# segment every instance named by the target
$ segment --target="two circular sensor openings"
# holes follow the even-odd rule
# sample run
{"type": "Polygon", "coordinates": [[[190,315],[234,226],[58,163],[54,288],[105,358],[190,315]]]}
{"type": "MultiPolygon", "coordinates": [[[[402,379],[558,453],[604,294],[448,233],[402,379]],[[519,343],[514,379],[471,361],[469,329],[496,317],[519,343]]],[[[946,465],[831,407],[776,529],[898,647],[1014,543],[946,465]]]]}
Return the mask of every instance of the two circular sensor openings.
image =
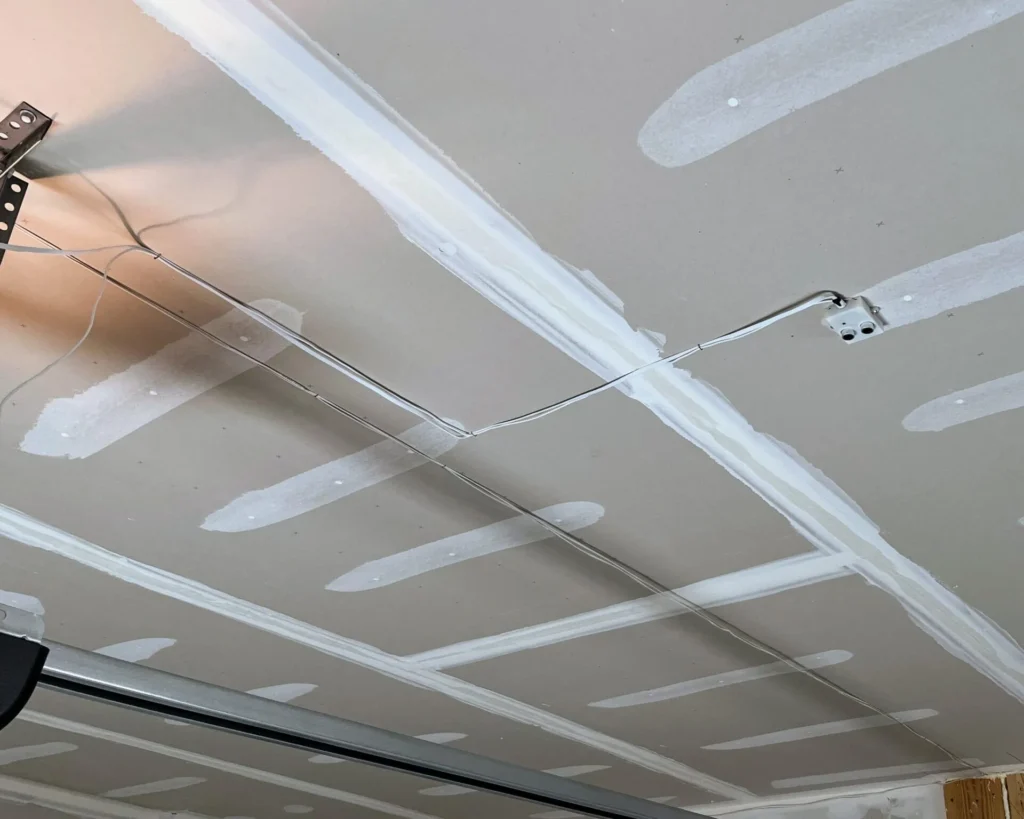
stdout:
{"type": "Polygon", "coordinates": [[[879,310],[873,306],[862,296],[848,298],[843,305],[833,305],[826,309],[825,324],[845,343],[849,344],[861,341],[873,336],[882,334],[885,329],[885,321],[879,310]]]}
{"type": "Polygon", "coordinates": [[[847,342],[854,342],[859,336],[868,336],[873,334],[878,330],[878,326],[876,322],[868,320],[869,321],[863,321],[856,327],[843,327],[840,331],[840,337],[847,342]]]}

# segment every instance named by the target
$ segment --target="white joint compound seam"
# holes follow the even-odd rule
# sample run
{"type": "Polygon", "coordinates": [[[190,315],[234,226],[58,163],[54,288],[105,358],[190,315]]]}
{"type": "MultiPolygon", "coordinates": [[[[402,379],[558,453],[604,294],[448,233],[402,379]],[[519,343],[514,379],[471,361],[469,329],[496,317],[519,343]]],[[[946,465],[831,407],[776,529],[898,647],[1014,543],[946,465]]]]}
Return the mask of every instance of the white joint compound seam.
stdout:
{"type": "Polygon", "coordinates": [[[453,644],[407,656],[407,660],[421,667],[437,670],[465,665],[497,657],[676,616],[687,614],[674,595],[706,609],[755,599],[850,574],[846,559],[842,556],[811,553],[782,559],[681,587],[670,593],[657,594],[498,634],[453,644]]]}
{"type": "Polygon", "coordinates": [[[1024,11],[1024,0],[850,0],[802,23],[749,46],[705,68],[686,81],[646,122],[637,138],[640,149],[653,161],[670,169],[698,161],[791,114],[893,68],[990,27],[1024,11]]]}
{"type": "Polygon", "coordinates": [[[18,719],[33,724],[93,738],[142,751],[159,755],[254,781],[304,793],[362,808],[402,819],[437,819],[437,817],[380,800],[266,771],[101,728],[31,710],[26,708],[19,714],[18,719]]]}
{"type": "MultiPolygon", "coordinates": [[[[52,457],[85,458],[100,451],[193,399],[256,366],[253,362],[215,347],[202,335],[190,333],[147,358],[69,398],[57,398],[47,404],[32,429],[27,432],[19,446],[23,452],[52,457]]],[[[203,326],[205,330],[264,362],[286,349],[288,342],[237,310],[232,310],[203,326]]],[[[302,313],[278,300],[265,299],[252,302],[252,306],[294,330],[301,329],[302,313]]]]}
{"type": "Polygon", "coordinates": [[[257,629],[420,688],[437,692],[470,706],[599,750],[646,769],[667,775],[715,794],[735,799],[751,796],[749,791],[644,748],[588,728],[539,708],[394,656],[368,644],[344,637],[270,609],[235,597],[199,582],[117,554],[0,504],[0,535],[13,541],[57,555],[133,585],[257,629]]]}
{"type": "MultiPolygon", "coordinates": [[[[7,776],[0,776],[0,800],[18,805],[30,805],[61,814],[86,819],[168,819],[168,812],[133,805],[40,783],[7,776]]],[[[174,819],[212,819],[192,812],[179,811],[174,814],[174,819]]]]}
{"type": "MultiPolygon", "coordinates": [[[[605,380],[660,358],[660,351],[649,335],[632,329],[617,308],[622,302],[591,275],[581,275],[545,251],[377,95],[268,2],[209,0],[135,0],[140,7],[211,60],[347,173],[380,203],[409,241],[513,318],[605,380]]],[[[669,428],[699,448],[786,518],[818,551],[849,557],[851,567],[869,582],[895,596],[913,620],[938,643],[1018,700],[1024,702],[1024,651],[1006,632],[968,605],[890,545],[868,517],[819,472],[786,447],[754,429],[721,394],[681,369],[650,370],[621,385],[621,392],[644,405],[669,428]]],[[[851,0],[836,11],[885,15],[887,7],[907,14],[906,24],[921,35],[917,52],[882,59],[880,71],[1024,10],[1024,0],[906,0],[896,5],[883,0],[851,0]]],[[[856,77],[825,92],[834,93],[858,81],[856,77]]]]}
{"type": "Polygon", "coordinates": [[[918,407],[904,418],[903,427],[914,432],[938,432],[955,426],[1024,407],[1024,371],[972,386],[932,400],[918,407]]]}

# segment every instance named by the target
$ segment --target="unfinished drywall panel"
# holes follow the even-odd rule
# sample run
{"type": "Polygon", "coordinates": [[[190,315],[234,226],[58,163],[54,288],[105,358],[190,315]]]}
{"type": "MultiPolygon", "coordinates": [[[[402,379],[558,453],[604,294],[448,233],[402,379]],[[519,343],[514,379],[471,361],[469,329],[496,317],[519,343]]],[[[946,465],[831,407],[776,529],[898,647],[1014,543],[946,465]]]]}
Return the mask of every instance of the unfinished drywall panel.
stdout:
{"type": "Polygon", "coordinates": [[[714,610],[728,621],[769,642],[844,689],[860,693],[885,713],[902,715],[925,740],[902,729],[897,733],[847,700],[799,674],[751,675],[772,659],[746,648],[722,653],[721,641],[697,639],[705,630],[688,622],[663,620],[595,634],[454,667],[451,673],[481,686],[498,685],[526,702],[545,702],[555,710],[612,734],[635,739],[644,736],[669,753],[719,775],[738,768],[757,778],[756,793],[776,789],[776,784],[811,777],[807,785],[838,785],[855,770],[863,782],[894,777],[887,769],[919,764],[958,765],[946,752],[973,765],[1012,765],[1020,726],[1015,724],[1016,700],[1000,691],[900,615],[898,605],[851,577],[714,610]],[[856,610],[859,614],[842,622],[820,617],[808,622],[808,611],[821,611],[824,603],[834,612],[856,610]],[[723,737],[718,716],[728,709],[735,733],[723,737]],[[781,733],[763,744],[729,745],[739,740],[781,733]],[[962,693],[969,689],[978,691],[972,708],[963,707],[962,693]],[[864,716],[869,720],[845,726],[834,724],[864,716]],[[933,682],[925,693],[918,683],[923,675],[933,682]],[[796,655],[796,644],[815,653],[796,655]],[[797,768],[803,771],[791,777],[780,772],[797,768]],[[685,639],[686,652],[675,651],[685,639]]]}
{"type": "MultiPolygon", "coordinates": [[[[909,430],[903,420],[918,407],[958,388],[1015,372],[1021,333],[1013,317],[1024,303],[1024,294],[1017,289],[992,299],[948,311],[913,326],[898,328],[858,348],[842,349],[842,376],[820,377],[821,367],[831,366],[829,347],[791,339],[788,333],[767,331],[742,359],[727,349],[706,358],[699,373],[723,389],[759,427],[789,444],[850,492],[907,556],[930,569],[955,592],[1018,636],[1021,626],[1012,586],[996,578],[1014,570],[1014,549],[1020,538],[1019,498],[1014,490],[1020,457],[1015,431],[1024,420],[1011,406],[939,431],[909,430]],[[827,426],[814,428],[802,422],[787,395],[798,395],[817,417],[828,418],[827,426]],[[777,391],[753,390],[752,376],[771,367],[777,391]],[[775,370],[770,363],[782,356],[795,365],[775,370]],[[882,469],[888,476],[883,489],[875,477],[882,469]],[[839,447],[832,429],[851,445],[839,447]]],[[[970,413],[978,399],[958,404],[950,400],[952,411],[970,413]]]]}
{"type": "Polygon", "coordinates": [[[622,299],[633,323],[669,333],[673,349],[710,337],[803,292],[790,284],[793,276],[809,276],[818,287],[853,279],[855,290],[875,283],[870,270],[889,266],[912,267],[911,253],[934,242],[954,250],[1014,232],[1016,175],[1004,172],[1013,155],[1014,110],[1001,102],[1016,94],[1019,72],[1006,72],[1006,48],[1019,37],[1021,21],[1009,6],[991,11],[974,3],[986,25],[962,27],[963,37],[808,106],[684,169],[664,170],[643,156],[634,143],[645,121],[687,78],[811,21],[838,5],[789,3],[764,10],[755,3],[676,11],[688,24],[673,23],[671,7],[654,4],[624,11],[618,4],[565,4],[556,9],[466,8],[457,3],[428,10],[408,3],[397,18],[356,6],[351,25],[324,26],[308,3],[283,7],[302,25],[316,28],[329,51],[366,81],[528,228],[541,245],[574,265],[591,270],[622,299]],[[423,70],[414,76],[354,34],[368,24],[384,28],[414,49],[423,70]],[[459,73],[453,51],[481,65],[481,73],[459,73]],[[899,238],[875,225],[901,213],[899,238]],[[531,181],[533,171],[558,181],[542,193],[531,181]],[[524,58],[514,75],[502,69],[512,51],[524,58]],[[643,236],[642,263],[638,259],[625,236],[643,236]],[[433,105],[429,90],[445,88],[447,105],[433,105]],[[672,327],[685,315],[685,335],[672,337],[672,327]],[[979,236],[975,243],[956,243],[956,233],[979,236]],[[497,143],[503,148],[498,157],[480,147],[497,143]],[[957,208],[945,207],[953,190],[959,192],[957,208]],[[450,36],[471,25],[474,37],[450,36]],[[471,116],[481,107],[494,115],[471,116]],[[942,86],[942,100],[928,91],[942,86]]]}
{"type": "MultiPolygon", "coordinates": [[[[343,810],[357,816],[393,816],[416,819],[435,815],[429,807],[430,799],[419,793],[433,784],[429,780],[373,769],[352,761],[328,772],[307,760],[308,755],[293,749],[273,747],[277,771],[286,770],[292,775],[267,770],[258,764],[245,764],[239,760],[250,758],[245,741],[234,737],[228,759],[210,742],[209,730],[194,726],[155,729],[162,740],[145,739],[146,731],[135,728],[132,734],[117,730],[119,711],[95,704],[80,720],[61,716],[63,699],[56,694],[39,703],[41,710],[31,709],[18,720],[19,731],[33,735],[58,735],[78,738],[94,759],[110,758],[127,760],[120,770],[96,777],[85,757],[70,763],[64,778],[80,778],[80,792],[91,794],[106,780],[135,783],[103,792],[102,797],[149,809],[171,811],[187,810],[203,816],[219,816],[227,810],[245,809],[248,813],[305,814],[343,810]],[[184,770],[201,774],[189,777],[156,778],[163,770],[184,770]]],[[[527,804],[488,795],[474,794],[473,802],[498,815],[521,815],[527,804]]],[[[161,724],[160,720],[148,715],[142,718],[144,724],[161,724]]],[[[34,772],[43,781],[47,774],[34,772]]]]}
{"type": "Polygon", "coordinates": [[[714,816],[754,814],[801,819],[853,816],[913,817],[913,819],[925,819],[944,816],[942,785],[925,784],[888,788],[877,790],[852,788],[835,790],[823,793],[816,797],[799,796],[788,800],[764,800],[760,803],[754,802],[748,807],[731,808],[714,805],[698,806],[703,813],[714,816]]]}
{"type": "MultiPolygon", "coordinates": [[[[647,589],[375,434],[111,290],[81,353],[15,397],[0,425],[11,467],[2,489],[6,594],[40,601],[54,638],[416,735],[459,736],[460,747],[680,805],[923,775],[1008,762],[1017,733],[1022,659],[1012,590],[1015,511],[1014,405],[969,392],[1015,374],[1017,127],[1016,4],[938,4],[933,19],[914,2],[898,6],[926,29],[925,46],[846,73],[842,88],[794,87],[799,106],[671,169],[644,154],[645,122],[693,77],[720,77],[834,18],[883,22],[894,10],[857,0],[841,5],[739,3],[719,8],[567,3],[556,8],[443,4],[279,5],[312,39],[299,49],[367,107],[326,147],[303,142],[301,99],[253,98],[237,65],[207,61],[211,40],[182,40],[130,3],[107,3],[105,19],[55,1],[18,11],[51,58],[25,88],[0,90],[67,113],[41,151],[26,224],[65,245],[122,242],[125,229],[107,202],[72,171],[82,166],[154,247],[251,303],[270,306],[305,334],[443,416],[473,429],[539,406],[733,328],[821,287],[869,293],[893,319],[883,337],[847,349],[810,312],[568,408],[537,422],[458,442],[259,331],[140,253],[118,260],[114,274],[277,368],[650,576],[647,589]],[[869,702],[858,704],[689,613],[660,588],[675,588],[869,702]],[[906,420],[943,397],[972,417],[922,427],[906,420]],[[82,613],[81,596],[117,604],[82,613]],[[97,92],[83,95],[82,64],[97,92]]],[[[73,342],[99,281],[69,261],[6,255],[3,276],[12,384],[73,342]]],[[[270,13],[270,59],[282,56],[289,26],[269,4],[141,4],[182,21],[192,12],[270,13]]],[[[488,812],[475,796],[421,786],[412,805],[435,817],[488,812]]],[[[714,114],[754,123],[758,89],[730,91],[714,114]]],[[[268,756],[263,771],[303,769],[328,781],[346,766],[268,756]]],[[[259,815],[215,784],[201,802],[217,815],[259,815]]],[[[170,747],[200,735],[180,726],[120,728],[170,747]]],[[[109,786],[106,793],[204,775],[178,771],[109,786]]],[[[126,796],[170,805],[172,789],[126,796]]],[[[19,747],[73,743],[40,735],[19,747]]],[[[901,812],[858,803],[835,810],[901,812]]]]}
{"type": "MultiPolygon", "coordinates": [[[[542,766],[546,757],[553,760],[549,767],[564,767],[565,756],[573,757],[582,746],[590,758],[598,755],[687,783],[698,782],[711,793],[737,793],[740,789],[709,777],[655,751],[627,743],[562,718],[553,713],[433,672],[367,645],[219,592],[136,563],[125,567],[130,574],[106,591],[108,599],[119,590],[137,593],[138,584],[167,598],[192,601],[183,608],[172,604],[185,634],[204,633],[208,641],[179,642],[172,650],[156,655],[158,665],[180,672],[207,666],[221,669],[207,680],[245,691],[281,683],[278,667],[305,669],[304,684],[317,684],[317,689],[303,698],[303,704],[407,733],[434,733],[454,727],[490,747],[491,756],[511,757],[530,767],[542,766]],[[256,665],[245,669],[235,662],[225,666],[213,660],[244,644],[243,656],[256,665]],[[552,742],[518,744],[517,726],[551,735],[552,742]],[[393,679],[395,700],[387,701],[377,674],[393,679]],[[289,659],[271,647],[281,639],[297,653],[289,659]],[[461,707],[442,719],[448,701],[469,706],[462,717],[457,715],[461,707]],[[332,671],[339,661],[351,667],[347,682],[332,671]],[[189,626],[187,617],[198,608],[202,625],[189,626]],[[220,625],[233,626],[243,632],[221,637],[220,625]],[[400,726],[406,718],[414,721],[413,732],[400,726]],[[484,725],[475,721],[477,711],[486,719],[484,725]],[[269,668],[265,661],[269,655],[277,658],[269,668]],[[310,663],[322,663],[318,673],[310,663]]],[[[78,544],[78,554],[91,554],[90,561],[115,574],[123,574],[86,545],[78,544]]],[[[84,594],[103,572],[88,571],[77,586],[84,594]]],[[[88,642],[75,632],[57,632],[55,636],[80,645],[88,642]]],[[[96,622],[77,620],[76,628],[86,635],[96,630],[96,622]]],[[[151,609],[150,614],[166,624],[168,616],[151,609]]],[[[19,585],[28,589],[33,584],[26,578],[19,585]]],[[[146,620],[133,624],[141,631],[146,620]]],[[[59,611],[50,614],[59,623],[59,611]]]]}

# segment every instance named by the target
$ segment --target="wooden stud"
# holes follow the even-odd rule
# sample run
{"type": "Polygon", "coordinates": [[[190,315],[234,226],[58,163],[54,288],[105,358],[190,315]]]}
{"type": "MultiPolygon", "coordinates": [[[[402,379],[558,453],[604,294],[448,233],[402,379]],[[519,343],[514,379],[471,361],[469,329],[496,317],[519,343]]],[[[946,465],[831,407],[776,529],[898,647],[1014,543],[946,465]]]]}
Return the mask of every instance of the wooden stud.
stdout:
{"type": "Polygon", "coordinates": [[[1024,819],[1024,775],[1020,774],[1012,774],[1007,776],[1005,780],[1007,792],[1009,811],[1009,819],[1024,819]]]}
{"type": "Polygon", "coordinates": [[[944,785],[944,796],[947,819],[1004,819],[1003,784],[1001,780],[989,778],[979,778],[949,782],[944,785]]]}

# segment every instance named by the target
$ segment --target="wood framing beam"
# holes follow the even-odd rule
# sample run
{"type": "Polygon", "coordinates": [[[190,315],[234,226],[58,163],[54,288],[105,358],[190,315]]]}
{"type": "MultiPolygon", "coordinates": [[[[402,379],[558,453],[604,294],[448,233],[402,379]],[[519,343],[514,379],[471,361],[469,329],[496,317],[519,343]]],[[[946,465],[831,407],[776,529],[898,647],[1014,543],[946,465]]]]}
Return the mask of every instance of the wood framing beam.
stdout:
{"type": "Polygon", "coordinates": [[[994,778],[977,778],[949,782],[944,785],[944,799],[946,810],[946,819],[1005,819],[1003,788],[1003,780],[994,778]]]}
{"type": "Polygon", "coordinates": [[[1005,776],[1005,784],[1007,797],[1008,819],[1024,819],[1024,774],[1017,773],[1005,776]]]}

